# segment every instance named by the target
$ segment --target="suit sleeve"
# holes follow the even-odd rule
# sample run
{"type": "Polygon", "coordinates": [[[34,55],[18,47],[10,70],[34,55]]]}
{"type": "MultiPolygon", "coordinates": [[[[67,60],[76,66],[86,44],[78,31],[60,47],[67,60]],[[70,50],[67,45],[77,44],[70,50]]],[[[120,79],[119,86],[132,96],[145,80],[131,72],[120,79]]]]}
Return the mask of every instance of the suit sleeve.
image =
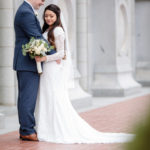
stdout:
{"type": "Polygon", "coordinates": [[[22,28],[27,36],[27,37],[32,38],[30,37],[40,38],[44,39],[42,35],[42,34],[38,28],[38,26],[37,21],[35,17],[32,13],[28,12],[25,12],[21,14],[20,23],[21,28],[22,28]]]}

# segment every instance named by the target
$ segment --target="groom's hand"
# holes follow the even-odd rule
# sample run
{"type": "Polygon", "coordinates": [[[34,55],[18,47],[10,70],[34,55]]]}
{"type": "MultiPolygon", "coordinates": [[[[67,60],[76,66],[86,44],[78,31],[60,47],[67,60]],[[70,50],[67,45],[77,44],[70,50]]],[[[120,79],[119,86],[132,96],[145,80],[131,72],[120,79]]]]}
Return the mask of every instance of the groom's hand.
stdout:
{"type": "Polygon", "coordinates": [[[35,60],[38,62],[43,62],[47,60],[46,56],[41,57],[39,56],[35,56],[35,60]]]}

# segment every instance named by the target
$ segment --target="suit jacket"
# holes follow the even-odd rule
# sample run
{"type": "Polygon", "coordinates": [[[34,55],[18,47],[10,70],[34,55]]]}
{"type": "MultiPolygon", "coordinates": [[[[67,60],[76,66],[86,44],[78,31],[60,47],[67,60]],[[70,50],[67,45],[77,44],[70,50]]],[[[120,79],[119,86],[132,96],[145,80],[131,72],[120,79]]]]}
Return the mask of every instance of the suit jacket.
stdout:
{"type": "Polygon", "coordinates": [[[28,56],[30,55],[24,56],[22,54],[22,45],[28,43],[31,37],[39,38],[43,38],[41,29],[40,24],[37,18],[34,13],[33,9],[32,8],[28,3],[24,2],[23,3],[18,9],[16,13],[14,22],[15,34],[15,45],[14,56],[13,65],[13,69],[19,71],[30,71],[37,72],[36,63],[34,59],[33,60],[28,56]]]}

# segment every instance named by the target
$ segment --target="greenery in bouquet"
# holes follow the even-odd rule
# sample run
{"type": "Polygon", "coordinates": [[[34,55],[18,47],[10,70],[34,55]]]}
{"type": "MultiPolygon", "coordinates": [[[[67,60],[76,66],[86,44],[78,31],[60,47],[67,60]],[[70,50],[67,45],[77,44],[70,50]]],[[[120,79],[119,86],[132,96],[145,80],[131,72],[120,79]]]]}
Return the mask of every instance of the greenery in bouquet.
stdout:
{"type": "Polygon", "coordinates": [[[53,46],[49,46],[48,43],[47,43],[42,39],[36,39],[33,37],[32,37],[29,42],[29,43],[22,45],[22,50],[23,56],[26,56],[28,52],[30,57],[32,59],[36,58],[35,57],[35,56],[39,56],[41,57],[46,55],[46,53],[52,51],[50,50],[55,48],[53,46]]]}

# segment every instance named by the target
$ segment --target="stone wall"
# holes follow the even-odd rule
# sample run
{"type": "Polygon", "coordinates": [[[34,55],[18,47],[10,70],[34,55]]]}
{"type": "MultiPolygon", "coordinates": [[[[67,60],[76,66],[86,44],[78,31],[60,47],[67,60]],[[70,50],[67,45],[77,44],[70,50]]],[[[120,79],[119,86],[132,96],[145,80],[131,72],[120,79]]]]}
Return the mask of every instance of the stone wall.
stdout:
{"type": "Polygon", "coordinates": [[[9,105],[14,105],[15,103],[15,77],[14,72],[12,68],[13,61],[14,45],[14,39],[13,20],[13,0],[9,0],[5,1],[6,0],[1,0],[0,3],[0,20],[1,18],[0,25],[0,104],[9,105]]]}

